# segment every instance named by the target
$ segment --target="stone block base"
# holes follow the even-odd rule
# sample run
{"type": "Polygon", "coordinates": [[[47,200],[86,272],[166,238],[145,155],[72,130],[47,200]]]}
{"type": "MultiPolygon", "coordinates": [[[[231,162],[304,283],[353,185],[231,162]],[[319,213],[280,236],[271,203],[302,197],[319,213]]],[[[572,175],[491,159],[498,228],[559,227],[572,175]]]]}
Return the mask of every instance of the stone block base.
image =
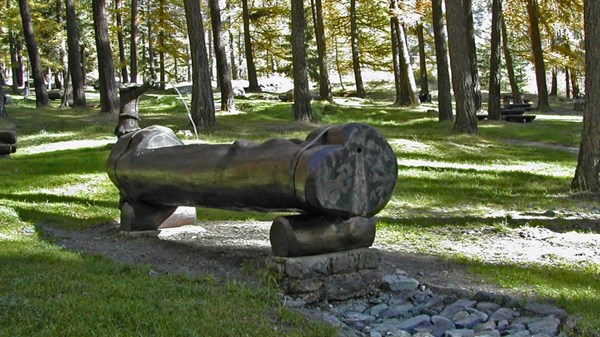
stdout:
{"type": "Polygon", "coordinates": [[[355,297],[359,297],[378,292],[382,277],[382,272],[380,268],[381,260],[381,254],[378,250],[370,248],[359,249],[328,254],[290,258],[273,256],[267,259],[267,267],[276,277],[279,283],[287,294],[301,298],[309,303],[325,300],[336,301],[355,297]]]}

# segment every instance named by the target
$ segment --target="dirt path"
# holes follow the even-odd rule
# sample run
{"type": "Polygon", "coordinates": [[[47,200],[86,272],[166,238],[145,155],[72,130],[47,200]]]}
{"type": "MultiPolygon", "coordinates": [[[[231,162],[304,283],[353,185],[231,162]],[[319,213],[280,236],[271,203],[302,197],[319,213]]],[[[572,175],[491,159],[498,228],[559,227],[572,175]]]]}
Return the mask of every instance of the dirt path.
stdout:
{"type": "MultiPolygon", "coordinates": [[[[148,265],[155,273],[180,273],[202,277],[210,275],[221,280],[233,279],[248,282],[257,282],[254,274],[248,271],[261,266],[270,254],[269,234],[270,222],[258,221],[205,222],[200,225],[163,230],[159,233],[133,234],[120,233],[117,223],[108,223],[83,231],[72,232],[41,225],[37,227],[47,235],[49,239],[67,249],[92,254],[102,255],[119,262],[148,265]]],[[[374,246],[382,251],[384,256],[384,268],[391,273],[400,268],[420,280],[438,288],[463,290],[471,293],[480,290],[504,291],[493,285],[487,284],[468,273],[464,265],[437,257],[443,253],[463,254],[486,262],[545,263],[551,264],[557,261],[575,262],[586,261],[600,264],[600,234],[571,232],[559,233],[543,228],[521,227],[500,232],[484,227],[479,229],[461,230],[440,230],[440,240],[434,245],[428,245],[428,252],[421,244],[408,241],[388,242],[385,231],[380,231],[374,246]]]]}

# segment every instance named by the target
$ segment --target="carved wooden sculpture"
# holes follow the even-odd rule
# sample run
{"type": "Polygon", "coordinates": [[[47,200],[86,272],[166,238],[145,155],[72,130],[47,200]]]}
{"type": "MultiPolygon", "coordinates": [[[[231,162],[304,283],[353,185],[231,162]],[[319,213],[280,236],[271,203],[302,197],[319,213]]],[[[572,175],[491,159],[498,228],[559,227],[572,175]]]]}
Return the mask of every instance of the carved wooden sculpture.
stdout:
{"type": "Polygon", "coordinates": [[[391,197],[397,177],[397,164],[395,154],[385,139],[376,129],[364,124],[353,123],[319,128],[310,133],[304,142],[273,138],[263,143],[237,141],[231,145],[183,144],[169,128],[155,126],[123,135],[114,147],[108,161],[108,174],[121,193],[121,227],[126,230],[156,229],[181,205],[236,209],[251,209],[264,211],[283,210],[301,211],[303,215],[276,218],[271,231],[271,241],[274,253],[283,256],[308,255],[371,246],[375,233],[375,221],[370,219],[385,206],[391,197]]]}

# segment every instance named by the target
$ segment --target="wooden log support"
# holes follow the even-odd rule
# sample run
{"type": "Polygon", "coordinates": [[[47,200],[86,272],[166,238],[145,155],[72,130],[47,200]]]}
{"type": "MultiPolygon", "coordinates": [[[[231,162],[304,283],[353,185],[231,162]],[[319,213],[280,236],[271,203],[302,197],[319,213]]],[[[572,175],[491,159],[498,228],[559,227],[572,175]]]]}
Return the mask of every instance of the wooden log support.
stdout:
{"type": "Polygon", "coordinates": [[[292,257],[321,254],[336,252],[346,250],[370,247],[374,241],[376,229],[376,222],[375,218],[355,217],[347,219],[307,214],[309,215],[281,216],[276,218],[273,222],[270,232],[270,240],[274,256],[292,257]]]}

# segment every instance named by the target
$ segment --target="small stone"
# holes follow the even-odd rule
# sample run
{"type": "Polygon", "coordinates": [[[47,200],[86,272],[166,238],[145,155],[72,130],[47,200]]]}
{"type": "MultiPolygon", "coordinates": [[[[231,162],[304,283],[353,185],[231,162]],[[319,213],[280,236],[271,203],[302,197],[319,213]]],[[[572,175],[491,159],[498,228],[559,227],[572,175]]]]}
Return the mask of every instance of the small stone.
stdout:
{"type": "Polygon", "coordinates": [[[531,336],[534,337],[552,337],[544,333],[539,333],[531,336]]]}
{"type": "Polygon", "coordinates": [[[560,321],[556,316],[551,315],[538,322],[532,323],[528,325],[529,331],[533,334],[544,333],[550,336],[555,336],[559,333],[560,321]]]}
{"type": "Polygon", "coordinates": [[[372,337],[382,337],[382,334],[376,331],[373,331],[369,333],[369,336],[372,337]]]}
{"type": "Polygon", "coordinates": [[[352,325],[353,328],[357,330],[362,332],[365,328],[367,325],[365,323],[358,321],[360,322],[354,322],[352,325]]]}
{"type": "Polygon", "coordinates": [[[431,321],[433,324],[444,323],[452,322],[451,320],[445,317],[435,315],[431,317],[431,321]]]}
{"type": "Polygon", "coordinates": [[[505,336],[507,337],[527,337],[531,336],[531,333],[529,331],[525,330],[521,331],[518,331],[508,335],[505,336]]]}
{"type": "Polygon", "coordinates": [[[466,311],[470,314],[472,314],[478,316],[481,320],[483,322],[488,321],[489,317],[489,315],[476,309],[472,308],[467,308],[466,311]]]}
{"type": "Polygon", "coordinates": [[[384,318],[393,317],[402,317],[407,315],[413,309],[413,305],[409,304],[404,304],[402,305],[398,305],[387,309],[383,311],[379,314],[379,316],[384,318]]]}
{"type": "Polygon", "coordinates": [[[487,331],[491,331],[496,329],[496,323],[492,320],[488,320],[488,321],[481,323],[473,327],[473,328],[476,332],[487,331]]]}
{"type": "Polygon", "coordinates": [[[431,334],[436,337],[443,337],[448,330],[452,330],[456,329],[456,327],[454,323],[448,320],[445,321],[439,320],[437,322],[432,325],[429,329],[431,334]]]}
{"type": "Polygon", "coordinates": [[[382,303],[372,307],[365,312],[368,314],[376,317],[378,316],[385,310],[389,308],[387,304],[383,303],[382,303]]]}
{"type": "Polygon", "coordinates": [[[537,316],[544,316],[553,315],[560,319],[563,319],[567,317],[566,311],[557,307],[550,305],[530,302],[525,305],[525,312],[537,316]]]}
{"type": "Polygon", "coordinates": [[[493,313],[498,310],[501,306],[502,305],[492,302],[478,302],[475,308],[479,310],[488,314],[488,315],[493,313]]]}
{"type": "Polygon", "coordinates": [[[437,337],[428,332],[419,332],[414,334],[413,333],[412,337],[437,337]]]}
{"type": "Polygon", "coordinates": [[[411,334],[406,331],[402,330],[398,330],[396,331],[391,333],[385,336],[388,337],[411,337],[411,334]]]}
{"type": "Polygon", "coordinates": [[[412,290],[416,289],[419,284],[419,282],[413,278],[401,275],[389,275],[385,276],[384,275],[382,288],[395,292],[398,292],[404,290],[412,290]]]}
{"type": "Polygon", "coordinates": [[[475,336],[475,332],[473,330],[467,329],[453,329],[455,330],[450,330],[446,331],[445,337],[473,337],[475,336]]]}
{"type": "Polygon", "coordinates": [[[343,313],[351,311],[354,312],[361,312],[361,313],[367,310],[368,308],[367,304],[365,302],[356,300],[352,300],[352,301],[347,302],[344,304],[337,307],[336,311],[343,313]]]}
{"type": "Polygon", "coordinates": [[[497,330],[501,331],[500,332],[504,331],[508,329],[509,324],[507,320],[501,320],[497,322],[497,330]]]}
{"type": "Polygon", "coordinates": [[[501,335],[499,331],[495,330],[492,330],[488,331],[483,331],[475,333],[474,337],[501,337],[501,335]]]}
{"type": "Polygon", "coordinates": [[[425,328],[431,326],[431,320],[430,316],[424,315],[418,315],[420,316],[413,317],[402,321],[398,324],[398,328],[401,330],[405,330],[411,333],[412,333],[418,328],[425,328]]]}
{"type": "Polygon", "coordinates": [[[477,301],[466,299],[460,299],[458,300],[452,304],[450,305],[455,306],[463,306],[466,308],[473,308],[477,303],[477,301]]]}
{"type": "Polygon", "coordinates": [[[520,314],[519,313],[511,309],[507,308],[500,308],[495,312],[491,315],[490,319],[494,320],[495,321],[503,321],[501,320],[511,321],[516,317],[520,314]]]}
{"type": "Polygon", "coordinates": [[[450,305],[445,308],[438,315],[446,318],[451,319],[458,313],[465,310],[466,309],[464,306],[460,306],[450,305]]]}
{"type": "Polygon", "coordinates": [[[455,324],[457,328],[461,329],[462,328],[466,329],[470,329],[479,324],[483,322],[482,321],[480,317],[476,315],[472,314],[469,315],[469,316],[463,319],[458,321],[454,321],[455,324]]]}
{"type": "Polygon", "coordinates": [[[345,323],[351,324],[357,322],[368,323],[373,322],[377,319],[374,316],[356,312],[348,312],[343,315],[345,323]]]}
{"type": "Polygon", "coordinates": [[[469,318],[469,313],[466,311],[464,310],[459,312],[452,317],[452,321],[454,321],[454,322],[466,319],[468,316],[469,318]]]}

